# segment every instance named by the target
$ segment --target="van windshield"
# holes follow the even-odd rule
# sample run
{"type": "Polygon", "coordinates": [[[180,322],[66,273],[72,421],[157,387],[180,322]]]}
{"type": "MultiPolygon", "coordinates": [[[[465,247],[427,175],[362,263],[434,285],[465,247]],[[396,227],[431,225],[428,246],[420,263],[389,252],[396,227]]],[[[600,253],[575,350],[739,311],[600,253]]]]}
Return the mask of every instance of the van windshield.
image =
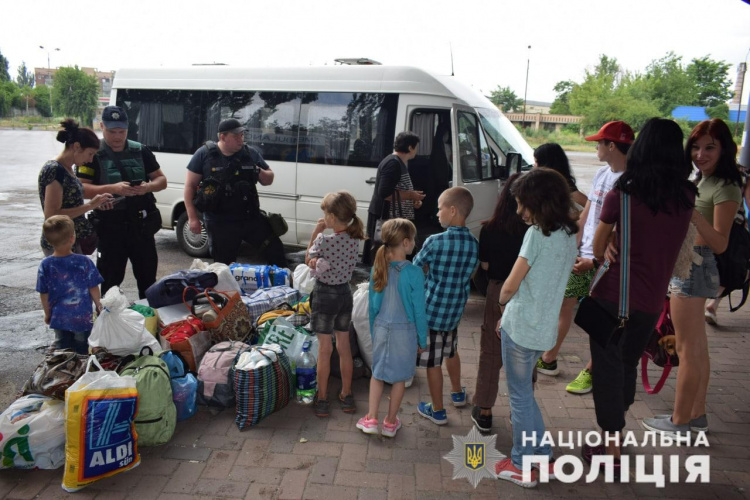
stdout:
{"type": "Polygon", "coordinates": [[[510,151],[520,152],[526,164],[533,164],[533,150],[526,142],[513,124],[497,110],[488,108],[476,108],[479,114],[482,125],[484,129],[505,155],[510,151]]]}

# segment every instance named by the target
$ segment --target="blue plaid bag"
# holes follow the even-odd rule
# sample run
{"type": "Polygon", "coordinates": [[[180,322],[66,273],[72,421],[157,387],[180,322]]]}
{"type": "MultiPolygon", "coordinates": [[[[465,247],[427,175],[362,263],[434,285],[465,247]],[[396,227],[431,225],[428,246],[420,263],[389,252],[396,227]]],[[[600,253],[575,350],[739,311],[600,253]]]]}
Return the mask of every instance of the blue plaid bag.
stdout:
{"type": "Polygon", "coordinates": [[[297,302],[300,298],[299,291],[293,288],[286,286],[276,286],[269,288],[261,289],[257,290],[249,296],[243,296],[242,300],[247,307],[253,322],[255,324],[260,316],[269,311],[277,309],[286,303],[293,304],[297,302]]]}

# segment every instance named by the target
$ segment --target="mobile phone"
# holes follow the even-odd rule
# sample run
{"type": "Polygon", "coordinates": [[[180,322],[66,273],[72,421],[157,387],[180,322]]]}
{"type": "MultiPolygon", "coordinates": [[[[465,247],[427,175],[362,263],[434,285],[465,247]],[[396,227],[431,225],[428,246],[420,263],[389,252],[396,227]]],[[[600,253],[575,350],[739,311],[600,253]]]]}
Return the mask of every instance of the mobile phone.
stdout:
{"type": "Polygon", "coordinates": [[[130,186],[134,187],[135,186],[141,185],[143,181],[141,180],[131,180],[130,182],[130,186]]]}
{"type": "Polygon", "coordinates": [[[119,197],[117,197],[113,199],[110,203],[113,205],[115,205],[125,200],[127,198],[123,196],[119,197]]]}

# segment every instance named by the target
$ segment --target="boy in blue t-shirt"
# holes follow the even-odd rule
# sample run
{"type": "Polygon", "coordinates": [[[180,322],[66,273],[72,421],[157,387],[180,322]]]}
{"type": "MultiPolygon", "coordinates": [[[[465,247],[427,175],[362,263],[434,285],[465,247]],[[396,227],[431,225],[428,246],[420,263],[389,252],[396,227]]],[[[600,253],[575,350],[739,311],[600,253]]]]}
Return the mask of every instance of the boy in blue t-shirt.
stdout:
{"type": "Polygon", "coordinates": [[[36,290],[40,295],[45,314],[45,321],[55,332],[55,347],[59,349],[73,348],[77,353],[84,354],[88,353],[88,340],[92,326],[92,300],[98,312],[101,311],[100,294],[98,285],[104,281],[92,260],[86,256],[72,253],[75,237],[74,223],[70,217],[65,215],[54,215],[45,221],[43,227],[43,236],[54,247],[54,253],[41,262],[38,272],[36,290]]]}
{"type": "Polygon", "coordinates": [[[460,407],[467,404],[466,392],[460,381],[461,372],[460,361],[457,349],[457,330],[470,290],[470,278],[478,263],[478,242],[466,226],[466,221],[473,208],[473,198],[469,190],[463,187],[452,187],[442,193],[438,201],[438,219],[446,231],[429,237],[412,263],[426,271],[426,309],[429,332],[429,342],[427,350],[418,356],[417,365],[426,368],[431,402],[419,402],[418,413],[438,425],[448,424],[447,415],[443,405],[443,385],[442,362],[445,361],[451,384],[451,399],[453,406],[460,407]]]}

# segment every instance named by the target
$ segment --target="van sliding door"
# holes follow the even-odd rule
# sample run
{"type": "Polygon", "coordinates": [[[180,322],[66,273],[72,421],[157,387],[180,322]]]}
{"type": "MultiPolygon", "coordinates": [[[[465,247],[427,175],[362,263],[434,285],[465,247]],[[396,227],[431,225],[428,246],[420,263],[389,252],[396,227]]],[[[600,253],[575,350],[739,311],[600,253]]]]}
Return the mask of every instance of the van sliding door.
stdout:
{"type": "Polygon", "coordinates": [[[464,186],[471,192],[474,199],[474,208],[466,224],[478,236],[481,221],[489,218],[492,214],[499,195],[500,184],[498,180],[492,177],[493,158],[489,147],[475,110],[467,106],[453,104],[451,113],[452,125],[455,132],[452,136],[453,146],[454,185],[464,186]]]}

